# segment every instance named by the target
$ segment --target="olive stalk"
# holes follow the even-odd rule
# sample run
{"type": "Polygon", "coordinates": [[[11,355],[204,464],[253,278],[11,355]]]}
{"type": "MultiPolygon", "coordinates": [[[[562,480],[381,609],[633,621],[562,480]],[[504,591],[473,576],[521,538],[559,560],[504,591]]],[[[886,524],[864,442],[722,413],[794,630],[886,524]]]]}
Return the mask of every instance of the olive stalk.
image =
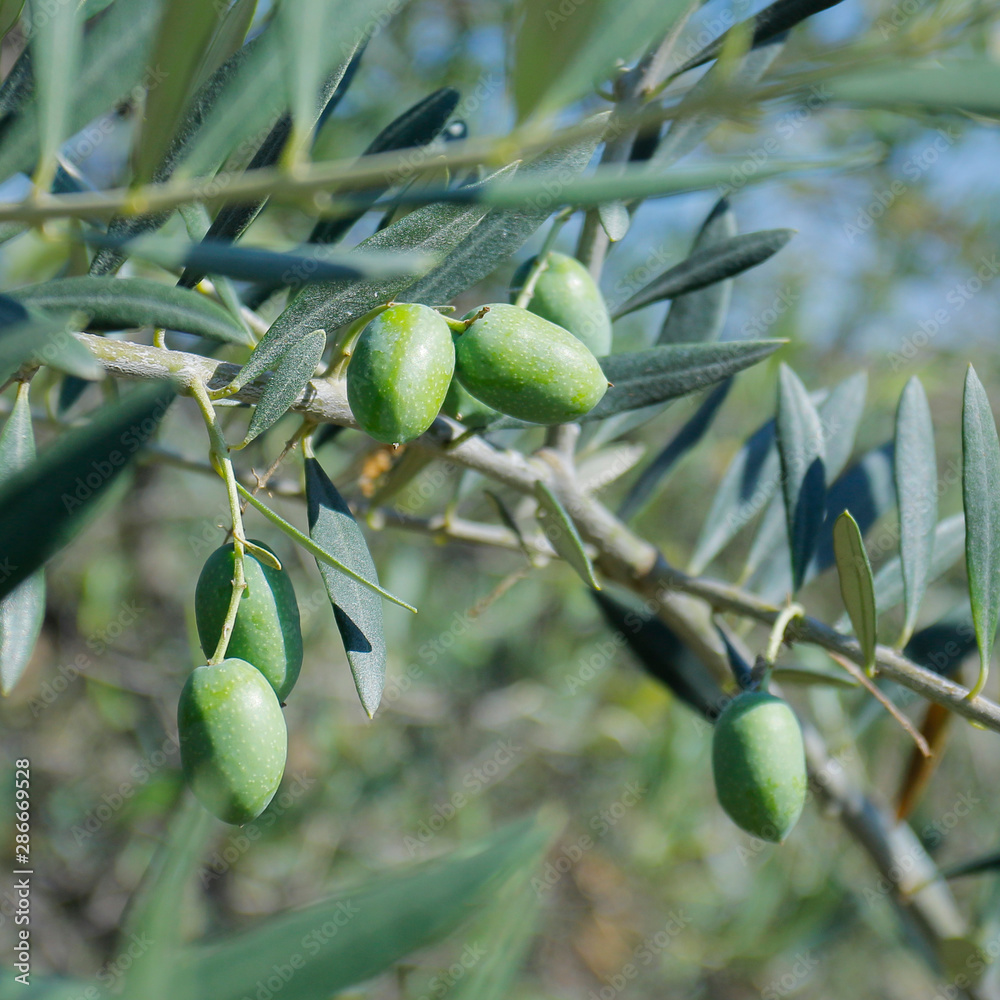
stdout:
{"type": "Polygon", "coordinates": [[[224,661],[243,593],[246,588],[245,565],[245,548],[246,542],[242,519],[242,511],[235,473],[228,447],[207,389],[203,382],[195,380],[188,389],[198,404],[204,419],[210,440],[210,462],[215,470],[225,482],[232,521],[232,529],[235,559],[232,594],[217,646],[208,661],[210,666],[224,661]]]}

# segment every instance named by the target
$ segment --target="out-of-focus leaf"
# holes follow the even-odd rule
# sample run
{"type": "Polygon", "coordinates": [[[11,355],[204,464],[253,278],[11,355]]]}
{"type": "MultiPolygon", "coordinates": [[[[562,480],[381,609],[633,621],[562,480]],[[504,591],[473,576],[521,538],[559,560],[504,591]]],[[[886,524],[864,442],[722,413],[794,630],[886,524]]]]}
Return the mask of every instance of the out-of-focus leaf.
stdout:
{"type": "Polygon", "coordinates": [[[834,522],[833,533],[833,543],[842,599],[847,610],[864,657],[866,669],[871,672],[875,665],[875,653],[877,641],[877,615],[871,566],[860,530],[854,519],[846,509],[834,522]]]}
{"type": "Polygon", "coordinates": [[[514,50],[512,82],[514,102],[521,120],[533,115],[548,115],[584,95],[609,75],[619,59],[626,63],[653,41],[666,35],[688,5],[682,0],[593,0],[589,3],[570,6],[559,0],[522,0],[514,50]]]}
{"type": "Polygon", "coordinates": [[[725,696],[717,683],[694,654],[667,625],[644,610],[625,605],[603,592],[594,592],[592,596],[601,610],[609,626],[620,634],[629,648],[646,671],[672,691],[675,696],[706,719],[715,720],[725,703],[725,696]]]}
{"type": "MultiPolygon", "coordinates": [[[[363,156],[409,148],[426,146],[439,136],[457,106],[460,96],[458,91],[448,86],[435,91],[406,110],[380,132],[364,151],[363,156]]],[[[387,189],[388,185],[380,185],[368,192],[364,201],[354,212],[333,218],[317,221],[309,238],[310,243],[333,243],[345,234],[367,210],[365,203],[370,207],[387,189]]]]}
{"type": "Polygon", "coordinates": [[[8,571],[0,582],[0,597],[5,596],[71,540],[82,526],[85,516],[134,458],[153,433],[175,394],[174,387],[157,383],[141,387],[116,403],[104,407],[87,425],[64,432],[35,462],[0,485],[0,548],[8,571]]]}
{"type": "Polygon", "coordinates": [[[821,420],[803,384],[787,365],[782,364],[779,373],[779,385],[776,424],[776,438],[782,473],[782,483],[791,561],[793,590],[798,590],[804,580],[807,567],[813,555],[825,512],[826,483],[824,435],[821,420]]]}
{"type": "Polygon", "coordinates": [[[220,305],[195,292],[162,284],[149,279],[100,276],[81,276],[57,279],[16,290],[9,294],[18,301],[39,308],[87,313],[94,329],[115,330],[149,326],[180,331],[227,342],[248,345],[252,343],[243,327],[220,305]]]}
{"type": "Polygon", "coordinates": [[[193,951],[179,961],[174,995],[199,1000],[234,1000],[255,994],[258,984],[274,974],[273,965],[287,963],[289,956],[302,955],[303,963],[281,989],[283,998],[301,1000],[330,995],[383,972],[409,953],[440,940],[492,898],[504,881],[535,857],[550,834],[527,823],[506,827],[483,842],[414,868],[407,874],[394,873],[343,889],[315,905],[260,922],[255,928],[193,951]],[[337,929],[337,934],[319,934],[327,924],[337,929]]]}
{"type": "MultiPolygon", "coordinates": [[[[82,128],[126,97],[139,82],[148,65],[148,54],[158,21],[159,5],[155,0],[117,0],[84,36],[79,72],[73,81],[73,104],[64,124],[68,135],[82,128]]],[[[34,107],[29,105],[3,133],[0,143],[0,179],[20,171],[31,171],[39,155],[40,143],[39,121],[34,107]]]]}
{"type": "MultiPolygon", "coordinates": [[[[381,601],[380,597],[317,559],[317,564],[332,605],[335,617],[362,705],[369,717],[373,717],[381,699],[385,679],[386,649],[381,601]]],[[[363,534],[348,506],[315,458],[309,457],[305,461],[306,487],[310,536],[325,549],[337,552],[360,576],[378,582],[377,571],[363,534]]]]}
{"type": "Polygon", "coordinates": [[[963,498],[966,532],[966,563],[972,612],[980,658],[980,675],[972,690],[977,695],[985,684],[1000,615],[1000,476],[1000,443],[989,400],[971,364],[966,376],[963,403],[962,438],[963,468],[963,498]]]}
{"type": "Polygon", "coordinates": [[[651,156],[651,165],[660,168],[672,164],[692,151],[725,120],[725,115],[697,106],[710,95],[718,97],[719,87],[738,95],[753,87],[766,73],[784,47],[785,36],[781,35],[744,54],[738,67],[732,68],[720,64],[711,68],[684,96],[666,133],[651,156]],[[727,74],[723,82],[719,78],[722,73],[727,74]]]}
{"type": "Polygon", "coordinates": [[[624,238],[630,228],[631,216],[623,201],[613,201],[598,206],[599,220],[610,242],[617,242],[624,238]]]}
{"type": "Polygon", "coordinates": [[[257,0],[236,0],[222,16],[217,29],[202,58],[195,81],[195,89],[199,89],[213,73],[243,45],[257,9],[257,0]]]}
{"type": "Polygon", "coordinates": [[[750,18],[725,32],[687,61],[676,71],[677,75],[717,57],[720,53],[727,38],[731,32],[748,28],[752,31],[752,45],[755,47],[787,31],[809,17],[838,4],[842,0],[777,0],[750,18]]]}
{"type": "Polygon", "coordinates": [[[279,515],[241,485],[237,484],[237,492],[272,523],[277,526],[315,558],[357,582],[369,590],[412,612],[416,612],[415,608],[383,589],[378,583],[363,576],[312,539],[305,535],[279,515]]]}
{"type": "MultiPolygon", "coordinates": [[[[663,345],[641,351],[613,355],[600,359],[605,374],[611,384],[602,400],[591,411],[580,418],[580,422],[599,420],[617,413],[665,402],[711,386],[763,360],[783,345],[784,341],[759,340],[755,341],[735,341],[713,344],[663,345]]],[[[490,430],[536,426],[504,415],[489,425],[490,430]]]]}
{"type": "Polygon", "coordinates": [[[33,33],[30,38],[35,89],[34,106],[37,110],[39,129],[39,166],[36,177],[43,188],[48,187],[56,171],[59,148],[68,135],[71,109],[76,95],[76,81],[82,37],[82,21],[80,6],[72,1],[44,5],[36,0],[29,0],[30,22],[33,33]]]}
{"type": "MultiPolygon", "coordinates": [[[[710,342],[718,339],[722,331],[732,291],[732,280],[724,280],[697,291],[676,295],[673,299],[659,336],[658,343],[710,342]]],[[[715,248],[736,236],[738,225],[727,198],[722,198],[715,205],[703,224],[692,246],[692,255],[715,248]]]]}
{"type": "MultiPolygon", "coordinates": [[[[12,591],[0,600],[0,691],[5,697],[16,686],[29,662],[43,622],[46,598],[44,571],[40,569],[24,580],[12,591]]],[[[16,473],[25,468],[35,459],[35,446],[30,408],[28,383],[22,383],[18,387],[15,403],[0,435],[0,486],[16,473]]]]}
{"type": "Polygon", "coordinates": [[[716,387],[706,398],[698,409],[680,430],[646,468],[626,496],[619,509],[618,518],[627,521],[643,508],[678,461],[701,441],[725,400],[732,385],[732,379],[727,379],[716,387]]]}
{"type": "Polygon", "coordinates": [[[758,265],[770,258],[788,242],[795,231],[787,229],[774,229],[739,235],[703,249],[697,249],[685,260],[663,273],[628,299],[613,315],[617,319],[645,306],[710,286],[758,265]]]}
{"type": "Polygon", "coordinates": [[[25,0],[0,0],[0,40],[2,40],[14,25],[18,22],[25,0]]]}
{"type": "Polygon", "coordinates": [[[976,650],[976,635],[968,600],[964,600],[935,623],[917,631],[904,648],[905,655],[915,662],[943,676],[951,676],[966,657],[976,650]]]}
{"type": "MultiPolygon", "coordinates": [[[[274,363],[296,339],[317,328],[332,331],[362,316],[376,306],[395,299],[413,280],[412,276],[389,279],[359,280],[308,286],[301,291],[272,325],[232,384],[238,386],[254,380],[274,363]]],[[[486,214],[487,210],[480,206],[431,205],[411,213],[393,225],[362,242],[351,254],[375,251],[413,252],[440,258],[460,244],[486,214]]],[[[498,173],[508,177],[516,168],[513,164],[498,173]]]]}
{"type": "Polygon", "coordinates": [[[601,589],[589,557],[585,550],[583,542],[571,517],[562,504],[543,481],[537,479],[534,492],[538,505],[538,518],[544,534],[554,549],[577,573],[586,584],[596,590],[601,589]]]}
{"type": "MultiPolygon", "coordinates": [[[[934,530],[933,554],[927,577],[928,584],[933,582],[949,570],[963,555],[965,547],[964,515],[960,513],[939,521],[934,530]]],[[[903,576],[900,559],[896,556],[881,565],[875,576],[874,582],[876,601],[882,613],[893,608],[903,600],[904,594],[903,576]]],[[[835,626],[839,629],[846,627],[846,618],[842,618],[835,626]]]]}
{"type": "Polygon", "coordinates": [[[900,640],[901,647],[906,644],[915,627],[933,557],[934,531],[938,514],[937,493],[938,487],[933,424],[929,405],[921,381],[913,376],[906,385],[900,398],[896,416],[894,462],[895,482],[900,518],[900,551],[904,591],[905,620],[900,640]]]}
{"type": "Polygon", "coordinates": [[[151,180],[169,146],[195,82],[205,54],[227,7],[222,3],[208,3],[203,0],[163,0],[161,19],[153,48],[151,65],[157,68],[160,78],[148,88],[143,121],[137,132],[134,148],[134,172],[136,183],[146,183],[151,180]]]}
{"type": "Polygon", "coordinates": [[[243,447],[270,427],[286,413],[315,374],[326,345],[326,336],[324,330],[317,330],[293,344],[281,359],[267,382],[255,407],[245,438],[239,447],[243,447]]]}
{"type": "Polygon", "coordinates": [[[991,853],[946,867],[940,870],[942,877],[946,879],[952,879],[993,872],[1000,869],[1000,852],[991,852],[991,853]]]}
{"type": "Polygon", "coordinates": [[[831,102],[855,104],[867,107],[910,107],[948,112],[960,110],[988,115],[1000,114],[1000,67],[993,60],[985,59],[950,60],[932,68],[912,63],[903,63],[847,74],[826,82],[831,102]]]}
{"type": "MultiPolygon", "coordinates": [[[[550,197],[532,197],[515,206],[490,212],[468,236],[431,272],[406,291],[403,300],[434,304],[447,302],[470,288],[513,255],[551,214],[550,197]]],[[[460,190],[471,192],[488,189],[499,192],[506,183],[513,183],[524,176],[530,184],[540,183],[551,188],[569,183],[585,169],[593,156],[599,137],[595,135],[570,145],[558,147],[521,166],[516,176],[501,184],[488,178],[478,185],[467,185],[460,190]]]]}

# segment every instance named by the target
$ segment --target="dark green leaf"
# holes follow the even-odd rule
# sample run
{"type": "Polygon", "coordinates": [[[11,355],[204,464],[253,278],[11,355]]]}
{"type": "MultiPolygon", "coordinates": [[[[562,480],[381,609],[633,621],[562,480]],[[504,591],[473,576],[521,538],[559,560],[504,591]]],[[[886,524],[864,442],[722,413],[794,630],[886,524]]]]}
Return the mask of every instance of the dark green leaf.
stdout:
{"type": "MultiPolygon", "coordinates": [[[[16,686],[29,662],[43,622],[46,598],[44,571],[38,570],[0,600],[0,691],[5,697],[16,686]]],[[[14,405],[0,435],[0,485],[35,460],[35,448],[27,382],[19,385],[14,405]]]]}
{"type": "Polygon", "coordinates": [[[174,994],[196,1000],[235,1000],[256,994],[259,984],[274,975],[274,967],[297,955],[301,963],[281,991],[285,1000],[305,1000],[327,996],[374,977],[411,952],[440,940],[492,898],[502,883],[538,854],[546,836],[526,823],[505,828],[487,840],[401,874],[395,873],[346,888],[310,907],[277,916],[217,944],[192,950],[179,964],[180,979],[174,994]],[[336,934],[322,934],[323,927],[336,928],[336,934]]]}
{"type": "MultiPolygon", "coordinates": [[[[399,295],[413,280],[412,276],[391,279],[359,280],[309,286],[303,289],[276,320],[257,346],[251,358],[234,380],[234,386],[252,381],[274,364],[294,341],[314,329],[323,328],[329,333],[399,295]]],[[[440,258],[460,244],[488,211],[481,206],[432,205],[408,214],[398,222],[363,241],[353,252],[380,251],[408,251],[440,258]]],[[[509,177],[517,166],[511,165],[498,173],[509,177]]]]}
{"type": "Polygon", "coordinates": [[[316,373],[316,369],[325,350],[326,336],[324,330],[317,330],[298,341],[283,355],[264,388],[254,410],[245,438],[239,447],[243,447],[270,427],[286,413],[316,373]]]}
{"type": "Polygon", "coordinates": [[[904,589],[905,620],[900,640],[901,646],[906,644],[915,627],[921,602],[926,589],[933,556],[934,534],[938,511],[937,494],[938,486],[933,424],[929,405],[921,381],[913,376],[906,385],[900,398],[896,416],[894,461],[895,483],[899,507],[900,527],[900,551],[904,589]]]}
{"type": "Polygon", "coordinates": [[[148,279],[101,276],[82,276],[58,279],[18,289],[9,294],[20,302],[45,309],[82,311],[91,317],[91,324],[95,329],[114,330],[148,326],[181,331],[233,343],[247,344],[251,342],[244,328],[222,306],[191,290],[168,286],[148,279]]]}
{"type": "MultiPolygon", "coordinates": [[[[696,291],[674,296],[659,336],[658,343],[714,342],[720,336],[728,310],[733,281],[725,280],[696,291]]],[[[715,205],[703,224],[692,246],[692,254],[710,250],[737,236],[737,223],[727,198],[722,198],[715,205]]]]}
{"type": "Polygon", "coordinates": [[[915,662],[943,676],[951,676],[966,657],[976,650],[976,636],[968,600],[964,600],[938,621],[916,632],[904,648],[905,655],[915,662]]]}
{"type": "Polygon", "coordinates": [[[601,589],[578,531],[571,517],[562,504],[543,481],[536,479],[534,492],[538,505],[538,518],[546,538],[555,550],[577,573],[584,582],[595,590],[601,589]]]}
{"type": "Polygon", "coordinates": [[[989,400],[971,364],[965,381],[962,432],[963,472],[963,497],[966,531],[966,564],[972,613],[980,656],[980,675],[973,689],[978,694],[986,680],[1000,613],[1000,471],[1000,444],[989,400]]]}
{"type": "Polygon", "coordinates": [[[148,183],[159,166],[180,121],[203,59],[227,5],[196,0],[162,0],[162,12],[150,63],[160,72],[160,79],[148,89],[141,127],[137,131],[134,149],[134,180],[140,183],[148,183]]]}
{"type": "Polygon", "coordinates": [[[821,420],[803,384],[787,365],[782,364],[779,371],[779,385],[776,424],[776,438],[782,473],[782,484],[792,572],[793,591],[797,591],[804,580],[807,567],[812,557],[825,514],[826,481],[824,436],[821,420]]]}
{"type": "Polygon", "coordinates": [[[795,233],[792,229],[774,229],[739,235],[703,249],[696,250],[685,260],[666,271],[628,299],[613,315],[617,319],[647,305],[710,286],[763,263],[784,246],[795,233]]]}
{"type": "Polygon", "coordinates": [[[154,432],[175,394],[174,387],[158,383],[141,387],[116,403],[104,407],[87,425],[67,431],[33,463],[0,486],[0,550],[3,554],[5,574],[0,582],[0,598],[10,592],[71,540],[83,525],[84,518],[129,464],[154,432]]]}
{"type": "Polygon", "coordinates": [[[725,704],[725,697],[720,687],[698,658],[666,624],[643,609],[628,606],[601,592],[592,594],[610,627],[620,635],[645,670],[670,690],[680,700],[706,719],[714,720],[725,704]]]}
{"type": "Polygon", "coordinates": [[[833,543],[842,599],[847,610],[865,660],[866,669],[870,672],[874,669],[877,638],[877,616],[871,566],[859,526],[846,509],[836,520],[833,527],[833,543]]]}
{"type": "Polygon", "coordinates": [[[499,191],[507,184],[525,178],[529,184],[541,184],[546,191],[510,208],[490,212],[468,236],[429,274],[407,290],[403,300],[433,304],[445,303],[470,288],[513,255],[551,214],[551,197],[548,193],[553,187],[569,183],[588,166],[600,138],[594,135],[577,143],[556,148],[521,166],[516,176],[499,184],[490,177],[478,185],[468,185],[460,190],[473,193],[484,190],[499,191]]]}
{"type": "MultiPolygon", "coordinates": [[[[128,96],[147,70],[149,49],[158,23],[159,5],[155,0],[116,0],[86,35],[83,42],[79,73],[73,84],[74,103],[66,123],[67,133],[72,134],[128,96]]],[[[35,107],[29,104],[4,132],[0,141],[0,179],[20,171],[31,171],[39,155],[39,123],[35,107]]]]}
{"type": "MultiPolygon", "coordinates": [[[[373,717],[381,698],[385,680],[386,648],[380,597],[324,563],[317,561],[335,616],[362,705],[369,717],[373,717]]],[[[365,539],[348,506],[315,458],[309,457],[305,463],[307,500],[310,536],[324,548],[335,552],[362,577],[378,582],[377,572],[365,539]]]]}
{"type": "Polygon", "coordinates": [[[733,380],[727,379],[716,387],[706,398],[698,409],[666,446],[646,468],[626,496],[619,509],[618,515],[621,520],[627,521],[643,508],[681,457],[696,446],[707,431],[727,396],[733,380]]]}
{"type": "Polygon", "coordinates": [[[809,17],[838,4],[842,0],[777,0],[752,17],[725,32],[687,61],[676,71],[677,75],[717,57],[721,51],[725,41],[732,31],[743,30],[745,24],[752,32],[752,45],[756,46],[787,31],[809,17]]]}
{"type": "Polygon", "coordinates": [[[943,878],[952,879],[993,872],[1000,869],[1000,852],[992,852],[988,854],[943,868],[940,873],[943,878]]]}

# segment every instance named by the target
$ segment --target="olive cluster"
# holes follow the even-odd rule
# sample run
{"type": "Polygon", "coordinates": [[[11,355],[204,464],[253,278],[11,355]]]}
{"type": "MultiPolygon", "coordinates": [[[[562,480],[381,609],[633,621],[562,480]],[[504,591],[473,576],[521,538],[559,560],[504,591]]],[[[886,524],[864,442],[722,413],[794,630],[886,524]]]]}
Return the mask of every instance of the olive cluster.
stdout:
{"type": "Polygon", "coordinates": [[[347,399],[361,428],[376,440],[393,444],[405,443],[425,432],[441,410],[472,427],[484,424],[500,414],[543,425],[570,422],[587,414],[601,399],[609,386],[596,356],[610,351],[611,322],[604,300],[588,271],[573,258],[550,252],[541,264],[532,258],[515,275],[510,297],[517,298],[530,274],[535,280],[526,308],[506,303],[492,303],[471,311],[459,322],[445,319],[437,310],[421,304],[392,304],[362,329],[347,369],[347,399]]]}
{"type": "MultiPolygon", "coordinates": [[[[284,773],[288,736],[281,707],[300,674],[303,652],[298,606],[289,574],[245,551],[244,558],[245,585],[223,661],[195,668],[181,692],[178,708],[178,726],[183,773],[188,784],[204,807],[225,822],[239,825],[258,817],[272,799],[284,773]]],[[[236,554],[232,543],[218,548],[206,561],[196,587],[196,623],[203,652],[210,659],[220,640],[232,596],[236,554]]],[[[261,541],[251,541],[251,547],[271,552],[261,541]]]]}

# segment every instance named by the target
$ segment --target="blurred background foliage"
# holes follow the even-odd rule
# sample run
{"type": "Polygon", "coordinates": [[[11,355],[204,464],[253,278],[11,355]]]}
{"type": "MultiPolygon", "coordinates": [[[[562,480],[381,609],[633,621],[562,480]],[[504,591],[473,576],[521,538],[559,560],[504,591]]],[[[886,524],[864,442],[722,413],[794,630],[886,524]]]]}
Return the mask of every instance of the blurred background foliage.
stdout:
{"type": "MultiPolygon", "coordinates": [[[[215,825],[186,932],[222,932],[316,898],[319,887],[427,858],[547,804],[565,820],[535,888],[543,903],[540,928],[512,995],[523,997],[930,997],[934,981],[903,939],[897,917],[865,855],[813,804],[785,846],[761,848],[734,827],[716,805],[709,776],[710,730],[632,662],[573,573],[561,563],[524,573],[523,557],[384,530],[368,532],[383,584],[421,609],[416,617],[386,606],[390,679],[374,723],[361,711],[322,586],[311,561],[252,513],[248,530],[272,544],[294,576],[307,640],[303,674],[286,710],[290,737],[286,780],[267,813],[243,832],[215,825]]],[[[779,106],[758,120],[723,126],[697,156],[778,148],[795,156],[874,141],[887,147],[881,163],[860,171],[740,186],[731,197],[742,231],[781,226],[799,230],[789,248],[737,282],[724,338],[768,335],[792,340],[782,354],[813,389],[865,368],[871,381],[856,454],[891,438],[894,404],[907,377],[921,375],[936,421],[942,517],[959,510],[960,379],[970,359],[998,405],[997,325],[998,134],[994,124],[824,108],[820,92],[813,107],[779,106]]],[[[152,452],[131,477],[124,499],[51,563],[46,625],[30,671],[0,710],[5,756],[33,762],[35,968],[89,977],[114,957],[118,930],[181,791],[173,712],[183,679],[198,659],[192,611],[194,584],[205,556],[223,540],[224,497],[218,480],[152,452]]],[[[406,106],[443,83],[462,91],[459,113],[473,134],[502,133],[514,119],[504,90],[510,3],[413,0],[372,41],[354,86],[320,134],[316,156],[350,156],[406,106]]],[[[685,566],[717,481],[738,444],[773,412],[777,360],[741,375],[702,447],[685,458],[635,524],[671,561],[685,566]]],[[[992,791],[1000,778],[994,735],[956,722],[946,755],[914,817],[914,829],[942,865],[993,849],[999,814],[992,791]]],[[[786,693],[822,730],[834,755],[883,802],[892,804],[912,746],[905,734],[861,693],[788,686],[786,693]]],[[[649,203],[609,259],[603,282],[606,294],[656,262],[681,260],[716,195],[700,192],[649,203]]],[[[807,58],[813,46],[932,24],[949,3],[850,0],[799,27],[784,58],[807,58]]],[[[472,926],[356,993],[373,998],[439,996],[459,988],[454,971],[470,948],[494,946],[472,926]]],[[[10,287],[73,269],[64,246],[31,231],[3,249],[0,272],[10,287]]],[[[385,455],[350,429],[324,446],[320,455],[335,482],[356,498],[385,455]]],[[[438,511],[471,481],[438,464],[394,501],[409,513],[438,511]]],[[[313,221],[289,208],[264,212],[247,237],[251,243],[290,247],[306,235],[313,221]]],[[[160,439],[195,464],[204,462],[203,430],[192,405],[173,408],[160,439]]],[[[100,184],[115,179],[133,122],[121,107],[112,137],[79,165],[100,184]]],[[[679,401],[632,436],[650,452],[662,446],[700,401],[679,401]]],[[[628,316],[616,326],[616,349],[640,346],[655,338],[665,306],[628,316]]],[[[988,917],[999,913],[994,876],[954,883],[962,908],[988,917]]],[[[842,611],[834,578],[826,573],[802,595],[812,613],[832,623],[842,611]]],[[[958,603],[965,588],[958,565],[929,594],[923,615],[929,622],[958,603]]],[[[248,450],[243,459],[263,471],[294,425],[287,417],[248,450]]],[[[693,22],[693,33],[750,13],[746,0],[712,1],[693,22]]],[[[504,298],[514,260],[457,303],[459,309],[504,298]]],[[[710,571],[735,580],[753,532],[745,531],[710,571]]],[[[892,520],[876,527],[883,559],[895,549],[892,520]]],[[[276,510],[302,524],[301,501],[275,499],[276,510]]],[[[604,491],[612,506],[636,475],[630,471],[604,491]]],[[[1000,30],[993,26],[976,43],[1000,54],[1000,30]]],[[[23,42],[14,32],[4,45],[3,69],[23,42]]],[[[557,246],[572,253],[578,228],[571,222],[557,246]]],[[[473,500],[462,513],[487,515],[487,500],[473,500]]],[[[293,457],[276,486],[298,481],[293,457]]],[[[540,233],[517,258],[538,248],[540,233]]]]}

